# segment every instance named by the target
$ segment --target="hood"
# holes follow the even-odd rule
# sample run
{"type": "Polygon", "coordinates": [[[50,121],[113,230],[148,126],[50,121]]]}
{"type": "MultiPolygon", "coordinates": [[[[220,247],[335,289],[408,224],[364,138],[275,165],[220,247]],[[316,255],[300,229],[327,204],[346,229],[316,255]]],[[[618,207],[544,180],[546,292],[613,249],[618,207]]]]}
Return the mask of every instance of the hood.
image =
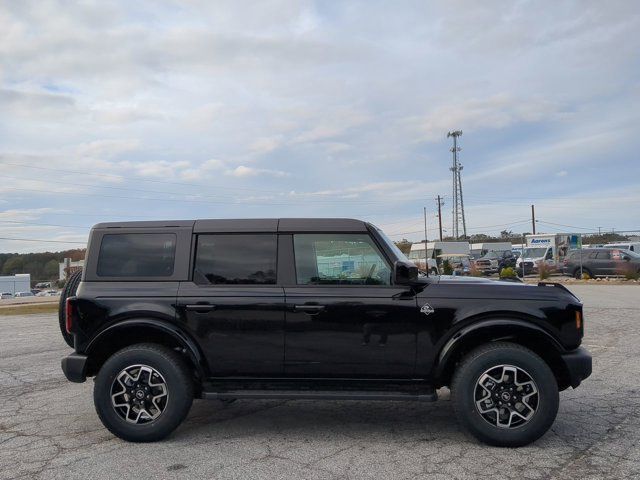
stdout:
{"type": "Polygon", "coordinates": [[[424,289],[418,296],[429,298],[438,290],[437,296],[441,295],[451,298],[480,298],[484,299],[491,298],[545,300],[553,298],[564,298],[574,302],[579,300],[574,294],[563,285],[557,283],[543,282],[536,284],[529,284],[516,280],[494,280],[486,278],[442,275],[432,277],[434,290],[424,289]]]}

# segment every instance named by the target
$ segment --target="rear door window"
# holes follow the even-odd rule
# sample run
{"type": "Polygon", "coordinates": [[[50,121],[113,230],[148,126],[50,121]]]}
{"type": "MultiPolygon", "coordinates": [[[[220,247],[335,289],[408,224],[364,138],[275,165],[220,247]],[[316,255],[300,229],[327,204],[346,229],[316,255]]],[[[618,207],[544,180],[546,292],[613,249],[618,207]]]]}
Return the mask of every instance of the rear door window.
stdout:
{"type": "Polygon", "coordinates": [[[276,284],[277,242],[277,235],[273,234],[200,234],[197,239],[196,256],[193,279],[196,284],[205,285],[237,284],[252,285],[271,285],[276,284]]]}
{"type": "Polygon", "coordinates": [[[136,233],[134,234],[107,234],[102,237],[97,267],[97,276],[102,277],[170,277],[174,270],[176,243],[176,235],[172,233],[136,233]]]}

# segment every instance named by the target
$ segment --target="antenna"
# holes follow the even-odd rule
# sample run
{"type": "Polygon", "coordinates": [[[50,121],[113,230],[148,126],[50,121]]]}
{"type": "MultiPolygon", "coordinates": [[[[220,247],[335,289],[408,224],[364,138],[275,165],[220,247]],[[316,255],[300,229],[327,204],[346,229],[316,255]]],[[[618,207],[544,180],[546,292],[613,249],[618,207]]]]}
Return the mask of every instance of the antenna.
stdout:
{"type": "Polygon", "coordinates": [[[453,165],[450,169],[452,172],[453,198],[452,213],[452,233],[456,239],[460,239],[460,223],[462,227],[463,238],[467,237],[462,189],[461,174],[463,167],[458,161],[458,153],[461,149],[457,144],[458,137],[462,135],[461,129],[456,131],[448,132],[447,137],[453,137],[453,146],[450,150],[453,154],[453,165]]]}

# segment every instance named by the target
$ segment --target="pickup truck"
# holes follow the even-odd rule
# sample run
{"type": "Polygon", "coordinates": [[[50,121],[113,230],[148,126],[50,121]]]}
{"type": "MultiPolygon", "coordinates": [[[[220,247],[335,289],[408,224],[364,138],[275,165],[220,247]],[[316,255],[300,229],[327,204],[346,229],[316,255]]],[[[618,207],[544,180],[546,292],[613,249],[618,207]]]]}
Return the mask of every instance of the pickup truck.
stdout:
{"type": "Polygon", "coordinates": [[[448,387],[459,422],[478,439],[491,445],[513,447],[534,442],[550,428],[557,415],[560,391],[577,386],[591,374],[591,356],[581,345],[584,328],[582,303],[568,289],[556,284],[529,285],[476,278],[420,275],[415,265],[373,224],[353,219],[281,219],[158,221],[97,224],[91,229],[84,271],[69,282],[61,300],[63,333],[76,351],[62,360],[62,370],[70,382],[82,382],[94,376],[94,405],[105,427],[118,437],[138,443],[166,438],[187,416],[194,398],[223,400],[248,399],[381,400],[437,401],[439,388],[448,387]]]}

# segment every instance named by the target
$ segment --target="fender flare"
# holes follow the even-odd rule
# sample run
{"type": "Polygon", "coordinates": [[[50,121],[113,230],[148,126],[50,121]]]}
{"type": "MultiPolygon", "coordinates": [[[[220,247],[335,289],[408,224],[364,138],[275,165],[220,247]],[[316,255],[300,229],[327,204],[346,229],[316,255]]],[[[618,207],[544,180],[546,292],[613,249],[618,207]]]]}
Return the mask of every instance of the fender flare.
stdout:
{"type": "Polygon", "coordinates": [[[444,344],[437,354],[437,359],[434,371],[434,378],[439,379],[448,367],[450,361],[464,344],[469,339],[479,334],[481,335],[492,330],[499,331],[499,337],[508,337],[515,334],[527,334],[533,336],[530,338],[536,338],[540,339],[548,345],[553,346],[555,354],[563,354],[566,350],[558,340],[550,333],[546,330],[532,322],[517,318],[503,318],[484,319],[463,327],[454,333],[444,344]]]}
{"type": "Polygon", "coordinates": [[[198,370],[198,374],[203,378],[207,377],[208,366],[205,359],[198,346],[191,336],[177,325],[152,317],[136,317],[119,321],[110,325],[101,331],[94,337],[90,340],[85,349],[86,355],[90,357],[93,351],[107,339],[116,332],[120,333],[133,328],[146,328],[155,330],[169,335],[180,345],[184,348],[188,356],[198,370]]]}

